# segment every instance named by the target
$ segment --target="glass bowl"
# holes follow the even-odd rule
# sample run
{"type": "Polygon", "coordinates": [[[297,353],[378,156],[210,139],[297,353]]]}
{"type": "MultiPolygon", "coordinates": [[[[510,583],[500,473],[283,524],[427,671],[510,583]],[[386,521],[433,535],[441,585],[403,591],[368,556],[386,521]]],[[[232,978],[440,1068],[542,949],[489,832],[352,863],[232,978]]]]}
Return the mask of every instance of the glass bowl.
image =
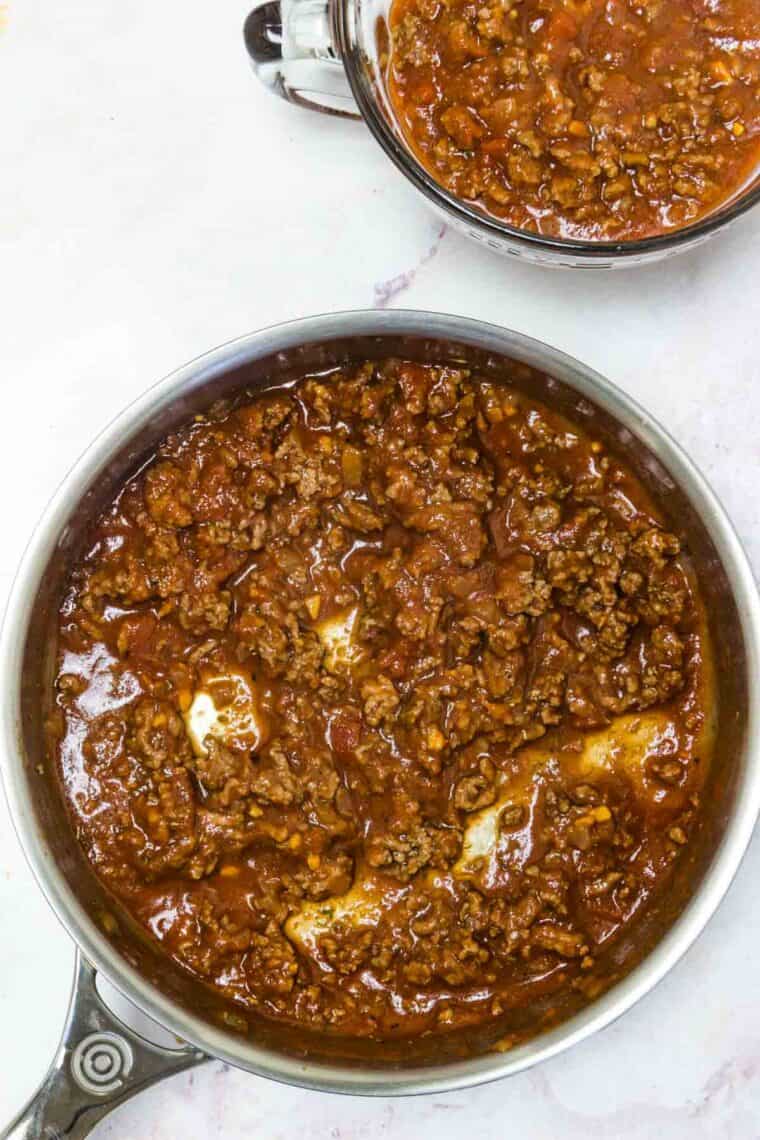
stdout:
{"type": "Polygon", "coordinates": [[[387,23],[389,0],[268,0],[251,11],[244,25],[244,40],[255,72],[271,91],[298,105],[340,116],[363,119],[389,158],[448,225],[501,254],[514,255],[539,264],[577,268],[604,268],[627,267],[660,259],[703,242],[747,211],[760,199],[760,170],[731,198],[721,203],[714,211],[685,226],[638,240],[616,241],[586,240],[546,236],[510,225],[474,203],[458,199],[435,180],[414,156],[396,123],[390,107],[378,55],[378,28],[387,23]]]}

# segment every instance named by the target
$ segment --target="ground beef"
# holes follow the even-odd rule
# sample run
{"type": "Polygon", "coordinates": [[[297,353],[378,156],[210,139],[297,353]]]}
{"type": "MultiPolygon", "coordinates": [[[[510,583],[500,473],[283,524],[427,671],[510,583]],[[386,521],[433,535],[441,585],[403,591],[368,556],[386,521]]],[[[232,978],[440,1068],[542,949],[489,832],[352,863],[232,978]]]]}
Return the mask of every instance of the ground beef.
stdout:
{"type": "MultiPolygon", "coordinates": [[[[302,380],[285,390],[223,404],[170,437],[97,522],[61,609],[55,745],[79,838],[98,875],[175,960],[246,1008],[326,1030],[380,1036],[450,1031],[555,994],[557,1008],[584,978],[605,985],[604,955],[663,885],[699,818],[697,794],[710,760],[702,741],[708,653],[696,581],[678,539],[634,475],[596,440],[520,391],[453,368],[388,359],[302,380]],[[657,746],[639,768],[580,768],[585,736],[654,710],[666,720],[657,746]],[[198,736],[191,728],[197,699],[212,694],[217,718],[198,736]],[[491,845],[474,851],[472,836],[486,833],[491,845]]],[[[480,10],[477,29],[452,24],[451,39],[462,58],[477,59],[479,37],[508,42],[510,6],[480,10]]],[[[473,117],[458,111],[445,119],[451,132],[469,140],[473,117]]]]}
{"type": "Polygon", "coordinates": [[[760,14],[754,0],[716,0],[708,5],[685,0],[561,3],[557,0],[488,0],[484,5],[458,0],[436,5],[427,0],[392,0],[388,27],[381,25],[380,54],[398,124],[414,154],[441,184],[458,197],[474,201],[512,225],[553,236],[586,239],[637,239],[688,224],[734,195],[755,173],[760,156],[760,61],[756,47],[760,34],[760,14]]]}

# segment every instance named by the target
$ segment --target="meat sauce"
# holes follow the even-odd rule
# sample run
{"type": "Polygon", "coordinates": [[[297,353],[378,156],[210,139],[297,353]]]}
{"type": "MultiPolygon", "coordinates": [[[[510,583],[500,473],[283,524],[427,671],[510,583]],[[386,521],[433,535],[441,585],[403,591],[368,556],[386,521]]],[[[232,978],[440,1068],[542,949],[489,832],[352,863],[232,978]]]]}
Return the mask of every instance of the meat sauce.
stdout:
{"type": "Polygon", "coordinates": [[[634,240],[662,233],[697,220],[737,193],[760,168],[760,8],[755,0],[483,0],[392,0],[388,29],[382,28],[382,58],[395,117],[410,147],[429,172],[456,197],[476,202],[511,225],[555,237],[594,240],[634,240]]]}
{"type": "Polygon", "coordinates": [[[296,1024],[364,1037],[412,1036],[478,1025],[572,991],[590,999],[610,981],[605,955],[661,895],[700,818],[700,792],[710,761],[710,657],[698,588],[686,554],[632,471],[577,426],[515,389],[456,368],[389,360],[336,371],[219,405],[170,436],[97,521],[60,609],[59,660],[50,733],[78,839],[99,878],[173,960],[242,1007],[296,1024]]]}

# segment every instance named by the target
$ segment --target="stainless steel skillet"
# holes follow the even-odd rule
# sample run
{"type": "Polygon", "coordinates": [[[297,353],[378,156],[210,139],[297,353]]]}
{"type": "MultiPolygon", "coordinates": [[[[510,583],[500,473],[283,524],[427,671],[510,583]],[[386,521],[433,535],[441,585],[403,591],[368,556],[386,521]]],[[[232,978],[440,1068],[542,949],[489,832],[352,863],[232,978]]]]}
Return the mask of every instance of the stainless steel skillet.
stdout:
{"type": "Polygon", "coordinates": [[[455,316],[399,311],[323,315],[277,326],[226,344],[178,370],[143,395],[101,434],[63,482],[34,533],[13,586],[0,642],[2,771],[14,824],[39,885],[81,952],[73,1000],[61,1047],[38,1095],[4,1135],[15,1137],[83,1137],[109,1109],[158,1078],[213,1056],[260,1075],[313,1089],[378,1096],[459,1089],[509,1075],[554,1055],[608,1024],[650,990],[693,942],[727,890],[749,840],[760,803],[760,603],[747,561],[730,523],[708,486],[675,442],[642,408],[598,374],[567,356],[521,334],[455,316]],[[698,841],[680,867],[671,891],[637,932],[635,944],[617,948],[621,980],[591,1005],[573,1012],[562,1024],[505,1054],[489,1051],[489,1040],[441,1040],[379,1051],[364,1044],[299,1032],[241,1015],[169,962],[133,928],[93,876],[78,847],[44,749],[43,720],[55,650],[56,609],[67,567],[82,543],[87,524],[167,432],[241,385],[256,390],[304,371],[325,369],[347,360],[394,354],[431,361],[460,362],[523,387],[582,423],[620,453],[663,504],[688,545],[708,603],[718,659],[720,724],[708,813],[698,841]],[[98,998],[93,986],[94,970],[101,971],[132,1002],[187,1044],[171,1052],[151,1047],[114,1017],[98,998]]]}

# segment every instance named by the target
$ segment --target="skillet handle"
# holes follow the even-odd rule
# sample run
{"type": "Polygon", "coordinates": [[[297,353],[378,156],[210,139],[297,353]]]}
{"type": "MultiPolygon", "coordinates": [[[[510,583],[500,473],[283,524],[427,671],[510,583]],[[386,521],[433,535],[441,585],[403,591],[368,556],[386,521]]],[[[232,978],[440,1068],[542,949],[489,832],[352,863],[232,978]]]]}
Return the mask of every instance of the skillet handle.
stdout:
{"type": "Polygon", "coordinates": [[[187,1046],[170,1050],[153,1044],[131,1030],[110,1011],[98,994],[95,983],[95,970],[77,951],[74,982],[66,1022],[59,1047],[44,1081],[32,1099],[19,1115],[0,1135],[0,1140],[81,1140],[111,1110],[137,1093],[167,1076],[206,1061],[204,1054],[187,1046]]]}

